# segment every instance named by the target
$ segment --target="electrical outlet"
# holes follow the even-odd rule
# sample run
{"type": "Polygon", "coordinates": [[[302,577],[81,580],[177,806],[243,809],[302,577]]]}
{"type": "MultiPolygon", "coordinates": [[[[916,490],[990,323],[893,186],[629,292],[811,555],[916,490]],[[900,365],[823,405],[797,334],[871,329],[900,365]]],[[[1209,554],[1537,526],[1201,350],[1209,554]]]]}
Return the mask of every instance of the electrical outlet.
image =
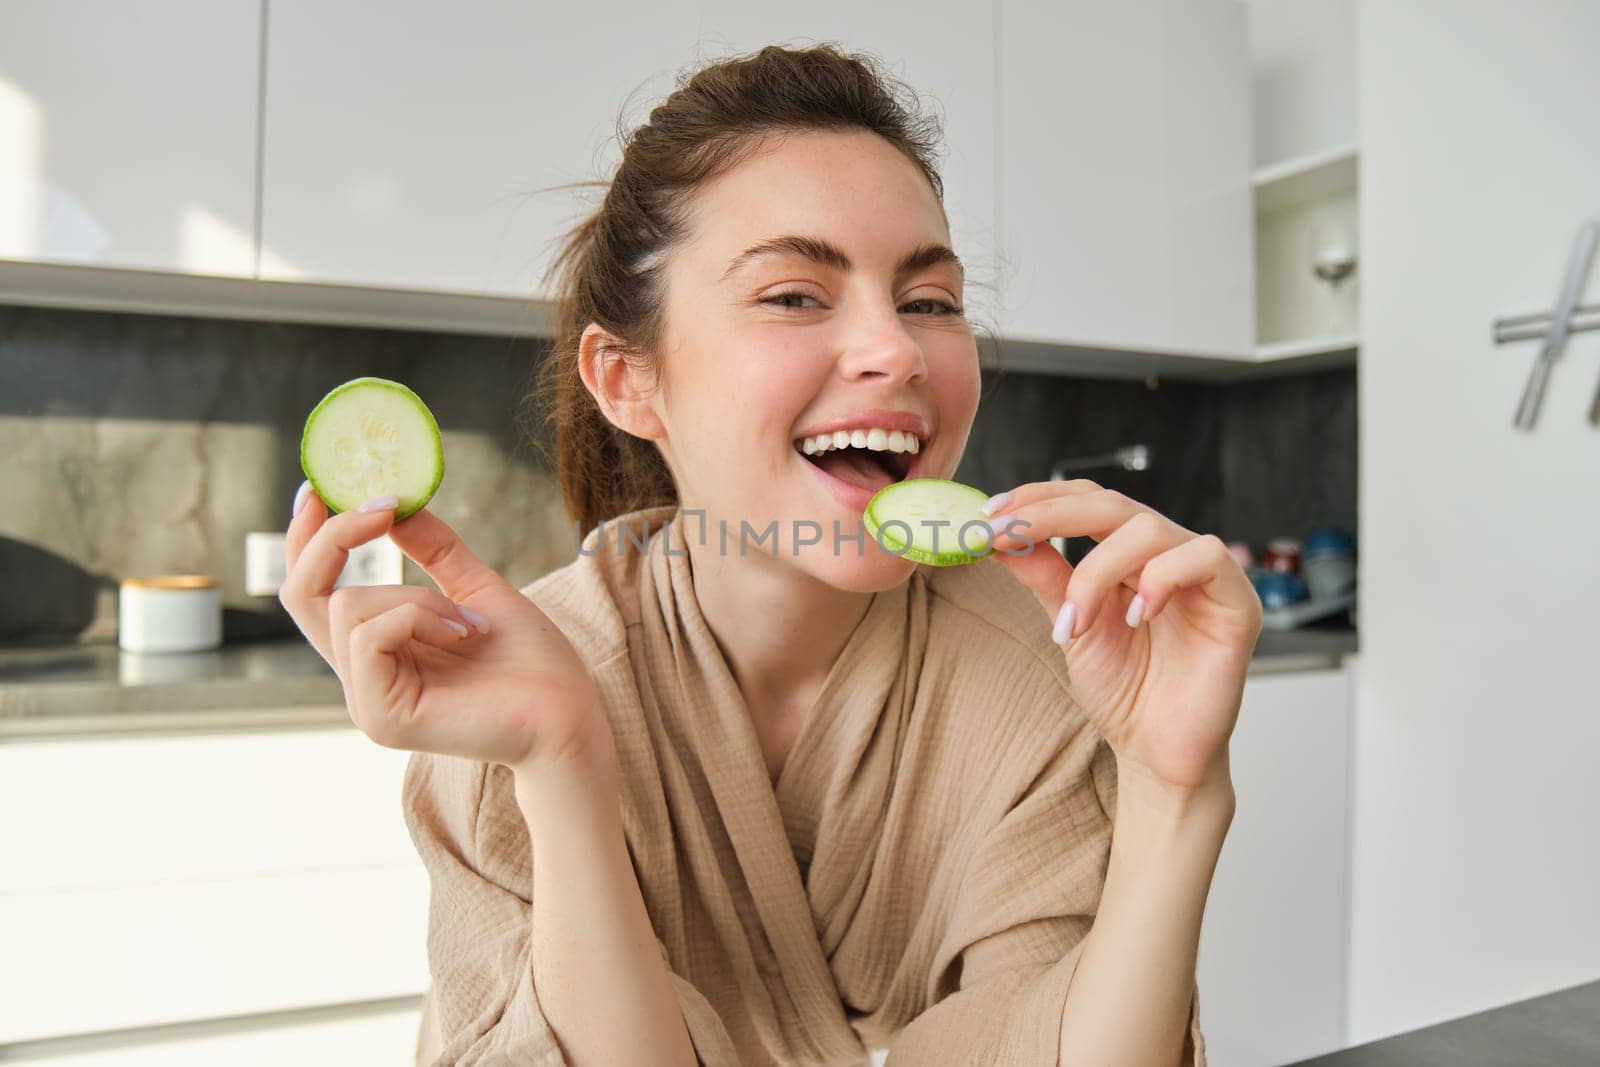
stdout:
{"type": "Polygon", "coordinates": [[[334,586],[401,584],[403,576],[403,554],[386,535],[377,539],[358,546],[349,551],[346,564],[334,586]]]}
{"type": "MultiPolygon", "coordinates": [[[[335,588],[351,585],[403,584],[403,554],[386,535],[350,549],[345,565],[335,583],[335,588]]],[[[285,578],[284,534],[278,532],[249,532],[246,536],[246,594],[253,596],[276,596],[285,578]]]]}

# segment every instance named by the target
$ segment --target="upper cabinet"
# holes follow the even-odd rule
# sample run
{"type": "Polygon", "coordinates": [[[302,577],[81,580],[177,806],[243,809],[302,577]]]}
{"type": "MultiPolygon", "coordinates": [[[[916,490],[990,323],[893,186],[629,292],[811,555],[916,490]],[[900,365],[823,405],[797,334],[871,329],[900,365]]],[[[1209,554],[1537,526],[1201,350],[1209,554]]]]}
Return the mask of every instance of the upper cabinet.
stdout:
{"type": "Polygon", "coordinates": [[[1000,245],[1005,274],[1000,332],[1008,338],[1077,346],[1248,358],[1254,342],[1249,58],[1246,10],[1233,0],[1128,0],[1115,4],[1078,0],[1050,4],[1000,0],[998,75],[1000,245]]]}
{"type": "Polygon", "coordinates": [[[949,213],[957,249],[974,248],[980,267],[992,243],[993,23],[989,12],[955,0],[865,6],[835,0],[798,9],[759,9],[731,0],[673,0],[650,7],[648,33],[617,33],[618,13],[605,5],[566,7],[473,0],[448,6],[351,0],[274,0],[268,22],[261,275],[266,278],[549,298],[538,286],[566,231],[598,203],[598,190],[556,187],[609,178],[621,155],[617,134],[648,120],[648,109],[671,92],[680,70],[775,41],[800,45],[826,40],[879,54],[893,72],[926,93],[947,117],[949,213]]]}
{"type": "Polygon", "coordinates": [[[0,258],[242,276],[254,273],[258,66],[261,0],[145,0],[133,5],[95,0],[7,0],[0,8],[0,258]]]}
{"type": "Polygon", "coordinates": [[[560,6],[469,0],[443,7],[418,0],[152,0],[136,5],[91,4],[88,0],[9,0],[0,48],[0,261],[0,300],[513,333],[548,331],[552,297],[542,281],[568,232],[598,206],[627,135],[693,68],[773,43],[799,47],[826,41],[873,55],[940,125],[940,165],[952,241],[966,266],[970,317],[1016,343],[1000,359],[1036,370],[1134,376],[1230,374],[1256,360],[1248,9],[1236,0],[1067,0],[1063,3],[821,0],[802,6],[763,7],[738,0],[662,0],[657,4],[560,6]],[[187,277],[48,266],[50,261],[179,271],[187,277]],[[649,32],[618,32],[631,17],[649,32]]]}
{"type": "Polygon", "coordinates": [[[1265,168],[1342,153],[1355,147],[1357,136],[1354,0],[1253,0],[1248,6],[1252,77],[1253,160],[1255,168],[1265,168]]]}
{"type": "Polygon", "coordinates": [[[1255,176],[1256,319],[1258,356],[1291,353],[1351,358],[1359,342],[1359,172],[1354,0],[1255,0],[1249,7],[1255,176]]]}
{"type": "Polygon", "coordinates": [[[691,59],[697,31],[691,9],[669,2],[649,12],[650,32],[619,32],[617,13],[603,5],[549,5],[477,0],[441,5],[413,0],[275,0],[268,12],[261,277],[532,297],[540,274],[558,251],[554,243],[576,220],[583,193],[555,187],[600,176],[603,141],[613,134],[618,110],[632,92],[640,104],[668,91],[675,68],[691,59]]]}

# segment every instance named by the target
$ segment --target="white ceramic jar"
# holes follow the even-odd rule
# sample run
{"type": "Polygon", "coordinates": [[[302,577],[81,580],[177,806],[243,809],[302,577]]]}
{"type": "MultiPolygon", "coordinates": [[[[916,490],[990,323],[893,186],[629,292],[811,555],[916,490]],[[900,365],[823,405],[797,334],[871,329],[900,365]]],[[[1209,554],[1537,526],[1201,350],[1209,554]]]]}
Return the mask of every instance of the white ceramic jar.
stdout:
{"type": "Polygon", "coordinates": [[[215,649],[221,646],[222,618],[220,590],[214,578],[206,575],[164,575],[145,578],[126,578],[121,581],[119,597],[119,648],[132,652],[182,652],[215,649]]]}

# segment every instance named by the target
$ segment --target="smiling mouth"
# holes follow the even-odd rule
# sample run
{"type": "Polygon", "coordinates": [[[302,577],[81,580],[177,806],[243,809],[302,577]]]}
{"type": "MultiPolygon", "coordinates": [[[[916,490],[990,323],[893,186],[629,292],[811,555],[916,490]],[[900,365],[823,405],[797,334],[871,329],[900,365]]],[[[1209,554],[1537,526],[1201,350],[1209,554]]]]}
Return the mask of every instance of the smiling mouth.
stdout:
{"type": "Polygon", "coordinates": [[[794,446],[807,460],[841,482],[873,493],[889,484],[906,478],[924,442],[914,433],[870,427],[855,428],[796,439],[794,446]]]}

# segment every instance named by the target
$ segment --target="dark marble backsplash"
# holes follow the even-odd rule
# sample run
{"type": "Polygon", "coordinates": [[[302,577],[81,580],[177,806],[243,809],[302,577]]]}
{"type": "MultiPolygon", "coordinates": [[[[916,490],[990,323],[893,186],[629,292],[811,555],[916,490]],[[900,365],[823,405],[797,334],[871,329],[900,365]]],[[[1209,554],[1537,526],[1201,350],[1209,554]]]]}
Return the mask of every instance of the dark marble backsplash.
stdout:
{"type": "MultiPolygon", "coordinates": [[[[7,592],[0,608],[0,642],[115,640],[118,585],[123,576],[197,572],[215,575],[222,590],[225,642],[294,633],[294,625],[275,597],[245,594],[245,534],[286,529],[299,482],[299,438],[306,414],[333,385],[367,373],[403,381],[425,396],[444,433],[447,476],[430,506],[507,579],[522,585],[573,557],[572,541],[553,478],[518,431],[518,402],[530,385],[544,343],[525,339],[0,306],[0,577],[7,592]]],[[[403,563],[407,583],[429,583],[409,558],[403,563]]]]}
{"type": "MultiPolygon", "coordinates": [[[[430,506],[500,573],[519,586],[573,558],[573,539],[553,477],[530,433],[540,433],[522,406],[546,343],[532,339],[8,306],[0,306],[0,629],[0,643],[115,640],[118,581],[125,576],[196,571],[216,575],[223,592],[225,641],[240,641],[295,632],[276,598],[244,594],[245,533],[284,530],[300,474],[297,448],[305,414],[335,384],[366,373],[402,380],[426,397],[444,432],[448,475],[430,506]]],[[[1163,380],[1157,385],[986,371],[982,402],[958,477],[991,491],[1046,477],[1056,461],[1142,442],[1152,450],[1149,470],[1083,472],[1150,504],[1190,528],[1260,545],[1279,533],[1299,536],[1324,521],[1356,528],[1356,371],[1348,369],[1223,386],[1163,380]]],[[[427,584],[419,568],[406,560],[405,581],[427,584]]],[[[1093,543],[1085,539],[1069,546],[1074,560],[1093,543]]]]}
{"type": "MultiPolygon", "coordinates": [[[[993,492],[1026,481],[1046,479],[1059,460],[1104,454],[1126,445],[1145,444],[1151,452],[1147,470],[1085,470],[1077,474],[1126,493],[1191,529],[1249,543],[1259,556],[1270,537],[1302,537],[1323,523],[1357,529],[1357,438],[1356,371],[1354,367],[1225,384],[1164,380],[1147,382],[1095,380],[1008,372],[985,376],[984,394],[958,478],[993,492]]],[[[1078,538],[1069,542],[1069,559],[1078,560],[1095,542],[1078,538]]]]}

